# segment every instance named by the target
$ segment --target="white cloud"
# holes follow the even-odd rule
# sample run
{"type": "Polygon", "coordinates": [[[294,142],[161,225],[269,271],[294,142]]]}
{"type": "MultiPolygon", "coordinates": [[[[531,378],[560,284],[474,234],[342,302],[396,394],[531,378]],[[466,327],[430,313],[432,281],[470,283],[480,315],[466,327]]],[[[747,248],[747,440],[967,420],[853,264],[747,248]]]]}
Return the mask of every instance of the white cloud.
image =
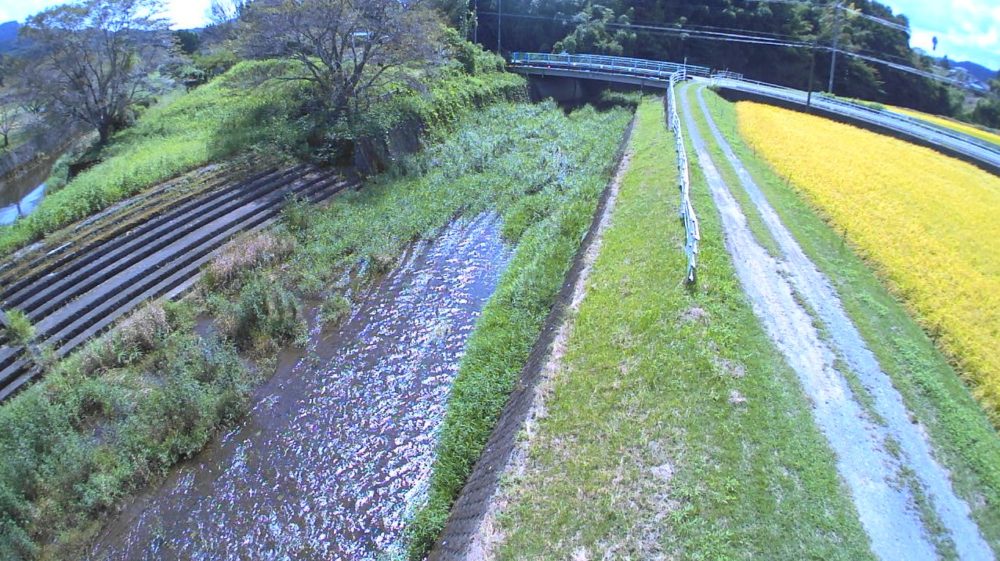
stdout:
{"type": "Polygon", "coordinates": [[[953,60],[970,60],[996,70],[1000,67],[1000,9],[995,0],[954,0],[947,2],[920,0],[888,0],[888,4],[898,13],[903,12],[909,19],[912,28],[911,45],[940,56],[946,55],[953,60]],[[935,35],[938,39],[937,51],[932,51],[932,39],[935,35]]]}
{"type": "Polygon", "coordinates": [[[204,26],[207,22],[207,15],[210,5],[210,0],[167,0],[167,9],[165,14],[173,23],[176,28],[191,28],[204,26]]]}
{"type": "MultiPolygon", "coordinates": [[[[206,24],[210,0],[165,0],[165,11],[164,16],[170,19],[174,27],[181,28],[199,27],[206,24]]],[[[26,18],[51,6],[68,3],[66,0],[0,0],[0,23],[15,20],[23,22],[26,18]]]]}

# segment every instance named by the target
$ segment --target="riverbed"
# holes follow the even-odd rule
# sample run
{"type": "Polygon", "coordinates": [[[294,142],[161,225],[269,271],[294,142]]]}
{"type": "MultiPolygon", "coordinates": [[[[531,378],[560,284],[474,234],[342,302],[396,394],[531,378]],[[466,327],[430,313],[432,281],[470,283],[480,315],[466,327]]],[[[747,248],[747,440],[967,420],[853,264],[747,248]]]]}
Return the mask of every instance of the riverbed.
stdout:
{"type": "Polygon", "coordinates": [[[132,502],[105,530],[89,553],[92,560],[208,559],[300,560],[383,559],[399,551],[405,520],[419,502],[428,482],[435,444],[447,400],[467,340],[511,255],[500,239],[500,218],[487,214],[475,219],[455,221],[431,242],[418,242],[404,254],[400,265],[361,298],[348,320],[330,333],[314,327],[306,352],[283,356],[275,375],[256,394],[256,404],[243,423],[217,439],[193,459],[176,467],[161,485],[132,502]]]}

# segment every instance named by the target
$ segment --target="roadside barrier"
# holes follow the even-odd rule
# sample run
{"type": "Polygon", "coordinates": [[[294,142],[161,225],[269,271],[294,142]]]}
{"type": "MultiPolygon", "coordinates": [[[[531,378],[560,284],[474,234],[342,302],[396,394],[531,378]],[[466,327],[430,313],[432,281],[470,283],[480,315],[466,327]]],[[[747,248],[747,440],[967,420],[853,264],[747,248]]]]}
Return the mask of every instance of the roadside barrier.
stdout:
{"type": "Polygon", "coordinates": [[[687,78],[683,70],[671,75],[667,93],[664,97],[665,101],[667,126],[674,134],[677,155],[678,181],[681,198],[679,213],[684,223],[686,235],[685,251],[688,259],[686,282],[693,284],[696,280],[696,273],[698,249],[698,243],[700,239],[700,230],[697,217],[690,199],[690,174],[688,161],[680,119],[676,107],[675,84],[687,78]]]}

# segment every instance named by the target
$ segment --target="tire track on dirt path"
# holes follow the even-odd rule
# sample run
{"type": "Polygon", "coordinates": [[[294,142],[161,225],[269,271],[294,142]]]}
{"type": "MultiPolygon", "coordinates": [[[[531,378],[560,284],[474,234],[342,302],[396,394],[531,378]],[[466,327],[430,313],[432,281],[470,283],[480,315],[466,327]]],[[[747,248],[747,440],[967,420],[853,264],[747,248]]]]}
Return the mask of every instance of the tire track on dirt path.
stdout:
{"type": "Polygon", "coordinates": [[[970,516],[968,506],[955,494],[946,471],[934,460],[931,448],[918,425],[912,423],[899,395],[843,309],[831,284],[807,257],[783,225],[715,126],[699,94],[699,102],[713,135],[723,150],[783,253],[780,263],[756,241],[738,204],[713,163],[693,117],[686,94],[680,96],[686,126],[723,224],[727,246],[748,299],[771,338],[796,372],[813,406],[813,416],[837,457],[837,467],[850,492],[875,554],[882,559],[937,559],[942,549],[968,560],[995,558],[970,516]],[[921,514],[922,500],[928,501],[946,536],[932,534],[921,514]],[[855,374],[871,397],[870,411],[853,393],[847,375],[855,374]],[[822,331],[813,324],[812,310],[823,324],[822,331]],[[898,444],[899,453],[889,450],[898,444]]]}

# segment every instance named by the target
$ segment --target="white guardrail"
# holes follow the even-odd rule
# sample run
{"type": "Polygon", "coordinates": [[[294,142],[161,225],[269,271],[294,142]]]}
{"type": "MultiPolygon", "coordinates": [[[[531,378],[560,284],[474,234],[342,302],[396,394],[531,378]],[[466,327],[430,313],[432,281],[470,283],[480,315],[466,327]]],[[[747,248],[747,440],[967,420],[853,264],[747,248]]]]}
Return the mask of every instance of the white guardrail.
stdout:
{"type": "Polygon", "coordinates": [[[700,231],[699,223],[690,198],[690,172],[681,123],[677,110],[675,90],[675,84],[687,78],[682,71],[671,74],[667,93],[665,97],[667,126],[674,133],[677,155],[678,181],[681,197],[679,213],[684,223],[686,235],[685,251],[688,259],[686,282],[691,283],[695,282],[700,231]]]}
{"type": "Polygon", "coordinates": [[[688,264],[685,280],[689,283],[695,282],[700,231],[698,220],[690,198],[690,178],[689,165],[680,120],[677,110],[675,94],[675,84],[685,80],[690,76],[710,77],[710,69],[706,67],[668,62],[600,55],[580,55],[513,52],[511,56],[510,64],[526,67],[558,68],[569,69],[583,73],[588,72],[616,73],[655,79],[667,85],[667,92],[664,98],[667,126],[674,134],[677,154],[678,180],[681,198],[679,213],[684,224],[686,240],[685,248],[688,264]]]}

